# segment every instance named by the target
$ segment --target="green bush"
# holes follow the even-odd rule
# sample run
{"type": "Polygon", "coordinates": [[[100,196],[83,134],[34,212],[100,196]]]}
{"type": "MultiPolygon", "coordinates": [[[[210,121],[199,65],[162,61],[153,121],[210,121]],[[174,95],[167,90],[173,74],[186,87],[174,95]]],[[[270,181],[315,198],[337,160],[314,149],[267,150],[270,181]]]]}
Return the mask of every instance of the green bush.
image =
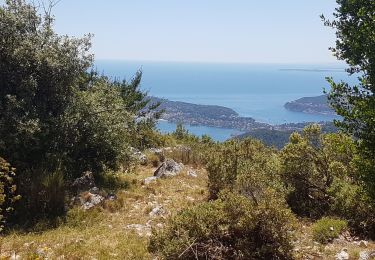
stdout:
{"type": "Polygon", "coordinates": [[[76,228],[81,228],[83,229],[87,227],[90,227],[97,224],[100,220],[102,220],[104,216],[102,213],[102,209],[99,207],[95,207],[89,210],[84,210],[78,207],[74,207],[67,212],[65,219],[65,225],[76,228]]]}
{"type": "Polygon", "coordinates": [[[289,209],[285,208],[285,203],[270,192],[267,199],[255,203],[244,196],[228,192],[220,194],[218,200],[201,204],[193,208],[184,210],[170,220],[164,230],[158,231],[154,230],[149,245],[149,250],[164,259],[260,259],[292,259],[292,252],[293,223],[294,218],[289,209]]]}
{"type": "Polygon", "coordinates": [[[351,231],[363,236],[375,238],[375,215],[372,213],[375,212],[375,206],[369,197],[367,192],[360,185],[351,183],[344,179],[335,178],[332,185],[329,190],[329,192],[334,199],[331,206],[330,213],[331,214],[347,220],[351,231]]]}
{"type": "Polygon", "coordinates": [[[7,216],[13,211],[13,206],[14,202],[20,198],[20,197],[15,194],[16,190],[16,185],[14,185],[15,169],[11,167],[9,163],[7,163],[4,159],[0,157],[0,232],[2,231],[7,220],[7,216]]]}
{"type": "Polygon", "coordinates": [[[315,240],[321,243],[326,243],[331,241],[335,238],[336,238],[346,229],[348,225],[346,221],[344,220],[337,219],[326,217],[325,217],[315,222],[312,228],[313,236],[314,240],[315,240]]]}
{"type": "Polygon", "coordinates": [[[60,170],[48,175],[43,179],[42,184],[42,188],[41,197],[39,201],[40,203],[44,204],[44,211],[46,216],[52,217],[56,217],[62,215],[65,211],[66,189],[64,178],[64,174],[60,170]]]}
{"type": "Polygon", "coordinates": [[[354,141],[349,137],[342,134],[329,134],[327,135],[321,134],[320,125],[312,125],[305,128],[302,134],[296,133],[292,134],[289,142],[280,153],[281,165],[281,176],[283,181],[289,192],[287,198],[288,203],[293,211],[299,215],[317,219],[321,217],[328,211],[329,211],[336,198],[329,191],[335,179],[340,179],[350,183],[355,183],[355,180],[351,163],[354,153],[354,141]]]}
{"type": "Polygon", "coordinates": [[[120,189],[128,189],[131,185],[125,173],[120,173],[111,171],[107,171],[99,176],[98,175],[97,181],[98,185],[102,188],[108,191],[116,191],[120,189]]]}
{"type": "Polygon", "coordinates": [[[279,172],[280,167],[276,152],[272,149],[265,146],[259,141],[251,139],[245,139],[241,141],[237,140],[232,140],[216,146],[215,149],[211,149],[207,161],[207,168],[209,179],[209,184],[210,198],[215,199],[221,190],[227,189],[232,190],[239,189],[245,193],[251,193],[254,195],[267,187],[271,187],[276,190],[282,187],[279,172]]]}

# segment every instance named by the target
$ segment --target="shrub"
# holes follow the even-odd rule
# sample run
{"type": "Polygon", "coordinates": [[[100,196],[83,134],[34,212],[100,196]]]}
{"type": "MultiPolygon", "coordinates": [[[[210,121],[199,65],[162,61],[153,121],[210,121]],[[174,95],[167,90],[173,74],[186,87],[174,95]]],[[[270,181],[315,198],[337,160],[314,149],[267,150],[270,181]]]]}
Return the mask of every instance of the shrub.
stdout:
{"type": "Polygon", "coordinates": [[[207,164],[207,168],[209,179],[209,186],[210,198],[215,199],[221,190],[228,189],[230,190],[239,189],[246,193],[251,192],[253,193],[264,189],[263,188],[275,185],[281,187],[279,175],[279,163],[275,152],[271,149],[266,147],[259,141],[251,139],[246,139],[241,141],[235,140],[229,141],[219,145],[210,151],[207,164]],[[250,191],[254,188],[257,190],[250,191]]]}
{"type": "Polygon", "coordinates": [[[354,184],[342,179],[336,178],[333,182],[332,186],[330,187],[329,191],[334,200],[331,206],[330,214],[346,219],[351,230],[359,235],[366,236],[366,237],[375,238],[375,217],[373,213],[375,210],[375,205],[370,199],[367,192],[359,185],[354,184]]]}
{"type": "Polygon", "coordinates": [[[337,238],[346,228],[347,230],[347,223],[345,220],[335,219],[327,217],[323,217],[323,218],[319,220],[314,224],[312,229],[313,233],[313,239],[321,243],[326,243],[331,241],[335,238],[337,238]]]}
{"type": "Polygon", "coordinates": [[[126,179],[126,174],[119,173],[111,171],[107,171],[101,175],[98,176],[97,181],[99,186],[104,189],[111,191],[115,191],[121,189],[125,189],[129,188],[130,184],[130,182],[127,177],[126,179]]]}
{"type": "Polygon", "coordinates": [[[100,207],[95,207],[89,210],[84,210],[78,207],[74,207],[67,212],[65,219],[65,224],[70,227],[79,228],[80,228],[84,229],[86,227],[90,227],[97,224],[103,217],[102,210],[100,207]]]}
{"type": "Polygon", "coordinates": [[[321,134],[319,125],[312,125],[305,128],[302,134],[296,133],[292,134],[289,142],[280,153],[281,165],[281,173],[282,179],[285,185],[290,191],[287,198],[288,203],[294,212],[299,215],[317,219],[321,217],[328,211],[335,202],[335,198],[329,190],[335,179],[340,179],[354,184],[353,170],[351,164],[354,153],[354,149],[353,140],[349,137],[342,134],[329,134],[325,135],[321,134]]]}
{"type": "Polygon", "coordinates": [[[219,200],[204,203],[193,208],[184,210],[170,220],[164,230],[154,231],[149,244],[149,250],[164,259],[236,259],[240,258],[247,259],[291,259],[292,257],[293,216],[282,201],[270,193],[267,200],[263,200],[256,204],[244,196],[228,192],[219,194],[219,200]]]}
{"type": "Polygon", "coordinates": [[[21,197],[15,195],[16,190],[16,186],[14,185],[15,169],[11,167],[9,163],[7,163],[4,159],[0,157],[0,233],[4,227],[5,223],[6,223],[7,217],[13,210],[13,203],[21,197]]]}
{"type": "Polygon", "coordinates": [[[66,188],[65,184],[63,172],[57,171],[48,175],[43,179],[42,184],[41,200],[38,201],[44,203],[44,211],[47,216],[54,217],[62,215],[65,211],[66,188]]]}

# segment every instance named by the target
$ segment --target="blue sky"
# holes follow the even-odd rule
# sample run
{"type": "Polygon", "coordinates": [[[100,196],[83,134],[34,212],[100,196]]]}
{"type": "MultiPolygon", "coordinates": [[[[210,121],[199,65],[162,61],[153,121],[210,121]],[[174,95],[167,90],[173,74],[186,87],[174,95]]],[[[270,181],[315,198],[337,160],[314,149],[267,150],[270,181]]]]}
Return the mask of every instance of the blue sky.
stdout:
{"type": "Polygon", "coordinates": [[[334,45],[335,36],[334,31],[323,26],[319,16],[323,13],[328,15],[332,13],[336,5],[335,0],[105,0],[62,0],[53,10],[56,17],[56,29],[59,33],[77,36],[81,36],[86,33],[93,33],[93,51],[97,59],[111,59],[132,60],[222,62],[271,63],[323,63],[336,62],[328,48],[334,45]]]}

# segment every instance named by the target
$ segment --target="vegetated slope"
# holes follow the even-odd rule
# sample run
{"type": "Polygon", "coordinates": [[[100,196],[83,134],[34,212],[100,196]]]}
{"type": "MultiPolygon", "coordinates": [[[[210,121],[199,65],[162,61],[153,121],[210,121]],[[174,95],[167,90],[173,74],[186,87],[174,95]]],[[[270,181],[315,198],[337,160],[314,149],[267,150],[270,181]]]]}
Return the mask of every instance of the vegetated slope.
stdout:
{"type": "Polygon", "coordinates": [[[288,110],[296,112],[300,112],[312,114],[321,114],[334,115],[336,114],[333,109],[329,106],[327,96],[325,95],[319,95],[321,96],[311,97],[305,97],[289,102],[288,102],[283,106],[288,110]]]}
{"type": "Polygon", "coordinates": [[[175,214],[182,209],[190,207],[207,199],[207,175],[203,169],[194,169],[198,177],[187,176],[188,167],[173,178],[162,179],[144,186],[141,182],[147,177],[152,176],[156,168],[142,166],[134,173],[130,175],[120,174],[126,178],[131,185],[129,189],[117,191],[117,200],[107,202],[100,206],[84,211],[79,208],[73,208],[68,213],[67,222],[54,229],[48,228],[43,230],[43,226],[41,223],[39,232],[24,233],[15,231],[0,238],[0,259],[9,259],[13,255],[28,259],[138,259],[153,259],[147,250],[148,240],[152,228],[161,229],[167,217],[175,214]],[[150,212],[158,207],[162,209],[154,214],[150,212]]]}
{"type": "MultiPolygon", "coordinates": [[[[69,210],[66,222],[59,224],[57,228],[43,227],[42,223],[32,232],[28,233],[15,231],[0,237],[0,259],[18,259],[17,257],[24,259],[136,259],[154,259],[153,255],[148,251],[149,240],[153,227],[157,230],[165,229],[170,216],[174,216],[183,209],[191,208],[207,201],[208,195],[208,177],[205,169],[186,165],[179,175],[158,180],[147,185],[142,182],[147,177],[152,176],[156,168],[151,166],[141,166],[132,174],[119,173],[131,184],[129,188],[117,191],[117,200],[109,201],[88,211],[77,208],[69,210]],[[196,176],[188,173],[194,171],[196,176]]],[[[359,252],[375,250],[375,243],[369,242],[366,249],[361,248],[360,243],[349,242],[341,238],[326,246],[320,245],[313,241],[312,228],[312,223],[308,221],[300,221],[297,226],[297,239],[294,245],[296,259],[312,259],[307,257],[312,256],[321,259],[335,259],[335,255],[341,251],[343,247],[347,248],[348,254],[353,257],[358,256],[359,252]]]]}

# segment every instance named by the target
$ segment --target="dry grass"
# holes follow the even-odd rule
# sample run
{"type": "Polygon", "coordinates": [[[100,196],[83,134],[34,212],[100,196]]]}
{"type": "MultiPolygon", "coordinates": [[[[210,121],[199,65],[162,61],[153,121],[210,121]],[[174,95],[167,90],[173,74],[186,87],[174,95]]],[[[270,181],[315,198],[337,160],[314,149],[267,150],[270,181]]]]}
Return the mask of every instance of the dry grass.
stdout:
{"type": "Polygon", "coordinates": [[[86,212],[76,209],[71,211],[66,223],[57,228],[38,233],[25,233],[13,232],[0,238],[0,259],[7,259],[14,254],[18,255],[25,259],[42,259],[47,257],[51,259],[153,259],[147,250],[148,238],[152,227],[161,228],[167,216],[175,213],[183,208],[188,207],[205,200],[207,196],[207,177],[204,171],[200,170],[197,179],[186,175],[186,171],[181,172],[177,177],[159,180],[146,186],[140,185],[143,179],[152,175],[154,168],[142,167],[129,178],[133,179],[133,184],[129,190],[122,190],[118,192],[116,201],[107,201],[102,208],[86,212]],[[149,214],[157,205],[161,205],[165,213],[155,216],[149,214]],[[142,227],[138,232],[135,227],[142,227]]]}
{"type": "Polygon", "coordinates": [[[349,242],[344,239],[339,239],[335,240],[331,243],[321,244],[313,240],[312,223],[308,220],[299,220],[299,226],[298,231],[296,235],[297,239],[295,246],[295,254],[297,259],[314,259],[335,260],[337,253],[346,248],[351,260],[358,260],[360,252],[366,251],[369,252],[375,252],[375,243],[369,240],[368,246],[364,247],[359,245],[359,241],[353,242],[349,242]]]}
{"type": "MultiPolygon", "coordinates": [[[[159,180],[146,186],[141,184],[143,179],[152,175],[155,168],[149,167],[138,167],[137,173],[123,177],[133,184],[128,190],[120,190],[117,194],[118,198],[114,201],[108,201],[101,207],[85,212],[77,208],[70,211],[66,222],[57,228],[37,233],[28,233],[12,232],[4,237],[0,237],[0,259],[9,259],[14,254],[18,255],[25,259],[150,259],[154,259],[147,250],[148,238],[152,227],[157,228],[162,228],[168,216],[175,214],[183,208],[189,207],[206,200],[208,195],[207,188],[207,175],[203,169],[198,170],[198,178],[187,176],[186,171],[181,172],[178,176],[159,180]],[[162,206],[164,213],[156,216],[149,215],[157,205],[162,206]]],[[[335,255],[346,247],[351,259],[358,259],[360,251],[375,251],[375,243],[370,242],[366,249],[349,242],[336,242],[326,245],[322,245],[312,240],[311,222],[300,220],[295,254],[297,259],[335,259],[335,255]]]]}

